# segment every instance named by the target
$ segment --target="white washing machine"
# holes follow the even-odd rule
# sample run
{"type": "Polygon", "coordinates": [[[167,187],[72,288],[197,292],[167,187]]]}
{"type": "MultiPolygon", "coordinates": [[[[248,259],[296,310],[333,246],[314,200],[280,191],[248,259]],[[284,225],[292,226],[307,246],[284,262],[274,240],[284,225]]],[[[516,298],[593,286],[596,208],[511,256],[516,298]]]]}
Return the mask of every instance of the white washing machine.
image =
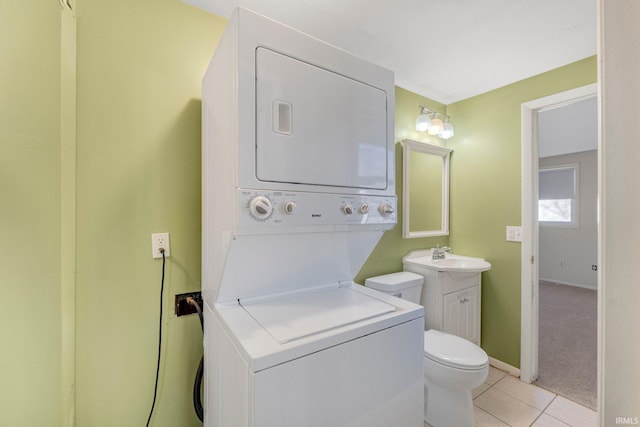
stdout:
{"type": "Polygon", "coordinates": [[[385,231],[396,225],[396,209],[393,131],[394,89],[393,74],[336,48],[244,9],[237,9],[230,20],[203,81],[203,285],[205,332],[205,425],[209,427],[345,427],[422,426],[423,390],[423,307],[353,284],[353,279],[385,231]]]}

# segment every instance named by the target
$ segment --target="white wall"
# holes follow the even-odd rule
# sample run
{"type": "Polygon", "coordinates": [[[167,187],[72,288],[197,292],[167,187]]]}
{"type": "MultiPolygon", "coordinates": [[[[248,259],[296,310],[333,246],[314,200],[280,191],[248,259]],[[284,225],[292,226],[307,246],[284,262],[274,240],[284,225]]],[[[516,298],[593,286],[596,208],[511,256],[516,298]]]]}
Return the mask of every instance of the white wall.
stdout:
{"type": "Polygon", "coordinates": [[[599,306],[600,310],[599,339],[599,423],[601,427],[640,423],[640,342],[637,331],[640,325],[640,269],[638,265],[640,258],[640,188],[640,87],[640,2],[636,0],[599,1],[600,12],[599,79],[601,86],[601,142],[599,166],[601,172],[600,192],[600,281],[599,306]]]}
{"type": "Polygon", "coordinates": [[[539,279],[560,283],[576,285],[596,289],[597,285],[597,272],[592,270],[592,265],[597,265],[597,150],[558,156],[541,158],[539,162],[539,168],[561,165],[574,164],[579,164],[578,213],[578,227],[563,227],[539,225],[539,279]]]}

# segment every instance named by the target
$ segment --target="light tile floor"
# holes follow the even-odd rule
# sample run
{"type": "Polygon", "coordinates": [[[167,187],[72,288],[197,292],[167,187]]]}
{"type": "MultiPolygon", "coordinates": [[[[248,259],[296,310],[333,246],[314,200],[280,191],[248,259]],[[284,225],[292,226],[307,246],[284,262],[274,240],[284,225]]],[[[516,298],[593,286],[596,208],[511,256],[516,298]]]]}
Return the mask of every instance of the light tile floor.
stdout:
{"type": "MultiPolygon", "coordinates": [[[[597,427],[597,422],[596,412],[553,393],[533,385],[522,382],[518,379],[490,366],[489,374],[485,383],[473,390],[474,408],[477,427],[597,427]]],[[[424,427],[431,427],[425,422],[424,427]]]]}

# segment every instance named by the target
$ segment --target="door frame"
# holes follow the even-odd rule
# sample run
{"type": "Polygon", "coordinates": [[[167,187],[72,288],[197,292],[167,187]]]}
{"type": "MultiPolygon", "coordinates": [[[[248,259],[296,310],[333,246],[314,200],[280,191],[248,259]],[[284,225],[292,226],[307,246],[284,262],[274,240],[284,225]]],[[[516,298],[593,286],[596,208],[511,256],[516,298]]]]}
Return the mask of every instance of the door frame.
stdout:
{"type": "Polygon", "coordinates": [[[538,329],[539,285],[538,249],[539,243],[537,216],[537,212],[534,208],[538,201],[538,164],[537,113],[544,110],[556,108],[589,98],[597,96],[597,84],[595,83],[526,102],[521,104],[522,179],[522,220],[521,277],[521,342],[520,379],[530,384],[538,378],[538,329]]]}

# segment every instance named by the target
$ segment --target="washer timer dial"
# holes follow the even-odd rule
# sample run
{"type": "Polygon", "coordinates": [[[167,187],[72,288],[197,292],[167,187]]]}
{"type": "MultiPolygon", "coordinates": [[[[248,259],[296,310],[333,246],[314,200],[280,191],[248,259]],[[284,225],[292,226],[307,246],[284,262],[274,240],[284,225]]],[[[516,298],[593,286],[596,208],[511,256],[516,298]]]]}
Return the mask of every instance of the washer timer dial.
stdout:
{"type": "Polygon", "coordinates": [[[271,201],[268,197],[263,195],[259,195],[252,198],[249,202],[249,211],[251,216],[255,219],[259,221],[263,221],[267,219],[272,215],[273,211],[273,205],[271,201]]]}

